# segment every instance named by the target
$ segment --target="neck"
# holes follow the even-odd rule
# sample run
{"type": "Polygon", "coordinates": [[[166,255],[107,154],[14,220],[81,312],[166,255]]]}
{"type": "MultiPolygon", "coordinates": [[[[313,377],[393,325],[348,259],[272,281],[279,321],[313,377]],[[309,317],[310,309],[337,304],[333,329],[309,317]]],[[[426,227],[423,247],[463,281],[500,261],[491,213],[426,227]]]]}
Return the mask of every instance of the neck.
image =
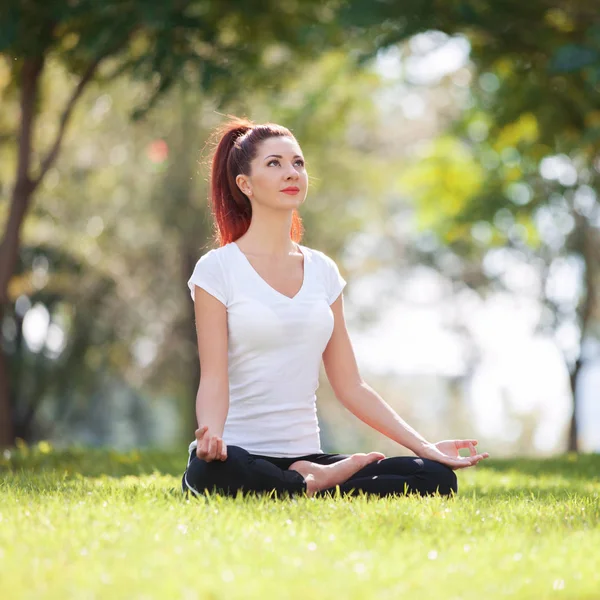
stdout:
{"type": "Polygon", "coordinates": [[[284,256],[296,252],[296,247],[290,236],[292,217],[292,211],[274,211],[256,210],[254,206],[251,223],[246,233],[240,238],[247,252],[252,254],[270,256],[284,256]]]}

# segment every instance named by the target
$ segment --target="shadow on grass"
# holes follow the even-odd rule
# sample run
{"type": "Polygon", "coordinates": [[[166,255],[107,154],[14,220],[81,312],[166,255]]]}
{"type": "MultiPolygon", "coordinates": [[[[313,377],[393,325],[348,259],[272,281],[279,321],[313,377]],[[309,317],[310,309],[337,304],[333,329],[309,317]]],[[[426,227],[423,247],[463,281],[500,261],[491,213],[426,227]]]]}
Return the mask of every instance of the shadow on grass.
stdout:
{"type": "Polygon", "coordinates": [[[516,459],[496,459],[482,462],[476,468],[489,470],[501,473],[518,473],[535,477],[550,476],[560,476],[568,480],[578,479],[588,481],[600,481],[600,454],[569,454],[547,459],[520,458],[516,459]]]}
{"type": "Polygon", "coordinates": [[[187,463],[187,451],[169,451],[150,449],[139,449],[123,452],[105,448],[92,448],[74,447],[67,449],[55,450],[48,446],[41,445],[28,447],[24,446],[0,454],[0,473],[34,472],[39,474],[50,473],[66,476],[75,475],[89,477],[98,477],[104,475],[114,477],[121,477],[153,474],[182,476],[187,463]]]}
{"type": "MultiPolygon", "coordinates": [[[[552,485],[540,487],[538,481],[532,480],[531,485],[527,486],[517,486],[506,488],[492,486],[488,486],[473,488],[469,490],[459,490],[458,497],[471,498],[478,500],[484,500],[492,499],[497,505],[506,502],[508,505],[517,501],[545,504],[550,501],[565,501],[570,500],[576,497],[582,498],[583,497],[589,498],[592,494],[583,484],[579,485],[552,485]]],[[[593,497],[598,498],[598,492],[594,492],[593,497]]]]}
{"type": "MultiPolygon", "coordinates": [[[[105,448],[91,448],[73,447],[68,449],[56,450],[42,443],[36,446],[25,446],[0,454],[0,480],[3,474],[10,474],[3,479],[20,488],[33,493],[68,488],[73,485],[81,485],[82,480],[104,477],[123,478],[156,474],[173,476],[179,481],[185,469],[187,458],[187,451],[170,451],[147,449],[139,449],[123,452],[105,448]]],[[[566,499],[574,495],[589,495],[600,481],[600,454],[577,455],[569,454],[551,459],[490,459],[477,466],[478,473],[472,484],[460,486],[458,497],[493,498],[497,501],[510,500],[520,497],[533,502],[548,499],[566,499]],[[526,481],[519,480],[518,476],[526,476],[526,481]]],[[[164,492],[171,496],[182,497],[179,486],[164,492]]],[[[93,491],[95,483],[91,482],[89,489],[93,491]]]]}

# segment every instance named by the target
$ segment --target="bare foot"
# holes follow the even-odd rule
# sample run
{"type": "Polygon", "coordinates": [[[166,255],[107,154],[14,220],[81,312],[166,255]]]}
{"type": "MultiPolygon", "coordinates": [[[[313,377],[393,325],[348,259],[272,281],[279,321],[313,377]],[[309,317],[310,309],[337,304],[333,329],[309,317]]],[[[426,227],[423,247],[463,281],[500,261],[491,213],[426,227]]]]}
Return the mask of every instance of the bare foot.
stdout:
{"type": "Polygon", "coordinates": [[[347,458],[330,465],[322,465],[306,461],[297,461],[290,466],[288,470],[296,470],[305,478],[307,486],[307,494],[310,498],[317,491],[329,488],[342,483],[348,479],[355,473],[370,463],[386,458],[384,454],[377,452],[372,452],[367,454],[361,453],[354,454],[347,458]]]}

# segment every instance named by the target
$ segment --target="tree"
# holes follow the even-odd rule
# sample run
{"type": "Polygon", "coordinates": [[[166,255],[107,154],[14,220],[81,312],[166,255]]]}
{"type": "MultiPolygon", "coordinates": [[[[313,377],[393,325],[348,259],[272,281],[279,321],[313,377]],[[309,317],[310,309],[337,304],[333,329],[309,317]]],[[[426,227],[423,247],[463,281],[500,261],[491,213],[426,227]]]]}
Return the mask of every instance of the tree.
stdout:
{"type": "MultiPolygon", "coordinates": [[[[581,349],[587,338],[598,337],[600,272],[600,238],[597,228],[600,211],[596,198],[599,181],[600,116],[600,33],[596,3],[559,1],[526,3],[510,2],[495,6],[466,1],[443,3],[431,18],[429,27],[448,33],[463,32],[470,41],[475,83],[470,87],[472,108],[453,127],[454,137],[437,141],[428,160],[421,161],[409,176],[411,189],[420,195],[423,223],[433,228],[451,251],[475,263],[491,248],[503,245],[541,265],[542,301],[549,307],[552,317],[544,326],[554,330],[573,319],[579,332],[580,344],[574,356],[565,356],[570,370],[574,406],[569,443],[570,450],[577,450],[577,380],[586,359],[581,349]],[[548,277],[564,257],[577,259],[582,264],[581,292],[576,299],[575,310],[551,298],[545,291],[548,277]],[[551,222],[555,232],[549,237],[541,230],[551,222]]],[[[409,17],[404,5],[374,2],[379,15],[401,25],[409,17]]]]}
{"type": "MultiPolygon", "coordinates": [[[[248,83],[268,85],[275,89],[285,78],[281,74],[283,64],[288,78],[301,63],[289,59],[301,55],[306,59],[315,56],[328,44],[341,42],[339,29],[332,23],[334,3],[309,0],[282,12],[275,2],[246,1],[232,2],[145,0],[124,4],[115,0],[99,4],[93,0],[59,0],[24,2],[11,0],[3,5],[0,14],[0,51],[10,70],[10,83],[4,95],[18,95],[20,114],[17,131],[8,130],[3,136],[17,140],[17,158],[8,214],[0,248],[0,322],[9,299],[8,286],[17,262],[22,225],[31,207],[35,192],[57,158],[72,114],[84,91],[91,81],[107,82],[125,75],[148,82],[150,90],[144,101],[132,111],[132,118],[141,118],[176,81],[185,80],[224,99],[241,92],[248,83]],[[57,60],[72,74],[74,82],[56,125],[54,138],[47,148],[37,147],[35,125],[41,101],[40,86],[49,60],[57,60]]],[[[4,351],[0,348],[0,446],[10,445],[14,441],[8,375],[4,351]]]]}

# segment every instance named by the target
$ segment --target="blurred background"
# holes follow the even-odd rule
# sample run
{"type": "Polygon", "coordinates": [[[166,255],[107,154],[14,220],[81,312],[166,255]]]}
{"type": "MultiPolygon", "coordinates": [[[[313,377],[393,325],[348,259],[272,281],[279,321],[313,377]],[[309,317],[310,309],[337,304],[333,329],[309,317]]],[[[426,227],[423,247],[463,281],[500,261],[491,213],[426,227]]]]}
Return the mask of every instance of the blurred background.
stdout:
{"type": "MultiPolygon", "coordinates": [[[[347,0],[132,0],[126,3],[113,0],[5,0],[0,9],[0,324],[0,447],[46,440],[53,445],[180,448],[184,456],[196,426],[194,402],[200,376],[192,302],[185,284],[200,256],[215,245],[207,198],[208,135],[229,114],[282,124],[294,132],[306,156],[310,182],[308,197],[300,212],[307,232],[302,242],[332,256],[348,282],[345,292],[347,322],[363,378],[404,418],[430,440],[477,436],[481,449],[498,456],[549,455],[569,451],[600,452],[600,97],[600,13],[594,0],[482,3],[477,1],[347,0]]],[[[335,400],[323,370],[317,398],[324,451],[378,450],[396,454],[409,453],[360,422],[335,400]]]]}

